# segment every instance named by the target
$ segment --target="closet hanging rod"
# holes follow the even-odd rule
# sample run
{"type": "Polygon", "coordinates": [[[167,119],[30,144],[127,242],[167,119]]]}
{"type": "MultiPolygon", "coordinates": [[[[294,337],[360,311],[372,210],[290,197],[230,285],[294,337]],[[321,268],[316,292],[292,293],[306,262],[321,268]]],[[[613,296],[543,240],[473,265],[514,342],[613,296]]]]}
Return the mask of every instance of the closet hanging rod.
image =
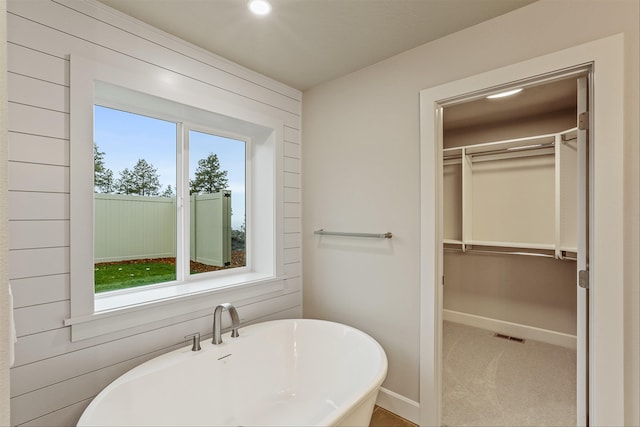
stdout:
{"type": "Polygon", "coordinates": [[[508,153],[512,154],[519,153],[526,153],[535,152],[539,150],[551,148],[555,146],[555,142],[543,144],[535,144],[527,146],[506,148],[497,149],[488,151],[484,151],[475,153],[469,153],[474,157],[481,157],[487,155],[500,154],[504,154],[508,153]]]}
{"type": "Polygon", "coordinates": [[[365,233],[343,232],[339,232],[325,231],[324,229],[320,229],[313,232],[315,233],[313,234],[322,235],[342,236],[349,237],[353,237],[376,238],[380,238],[391,239],[392,237],[392,232],[382,233],[365,233]]]}
{"type": "MultiPolygon", "coordinates": [[[[511,255],[533,256],[537,257],[550,258],[556,259],[556,255],[549,254],[529,252],[515,251],[496,251],[476,249],[467,249],[464,251],[459,248],[443,248],[445,251],[471,253],[488,254],[511,255]]],[[[560,260],[567,260],[576,261],[576,257],[563,256],[560,260]]]]}
{"type": "MultiPolygon", "coordinates": [[[[539,152],[539,150],[548,149],[553,149],[555,144],[553,142],[544,144],[511,148],[498,148],[496,149],[473,153],[469,153],[470,156],[477,159],[480,159],[485,156],[490,156],[498,154],[508,154],[514,157],[537,155],[549,155],[554,153],[550,151],[539,152]]],[[[462,154],[452,154],[450,155],[443,155],[443,161],[454,160],[462,159],[462,154]]],[[[562,142],[568,142],[569,140],[562,142]]]]}

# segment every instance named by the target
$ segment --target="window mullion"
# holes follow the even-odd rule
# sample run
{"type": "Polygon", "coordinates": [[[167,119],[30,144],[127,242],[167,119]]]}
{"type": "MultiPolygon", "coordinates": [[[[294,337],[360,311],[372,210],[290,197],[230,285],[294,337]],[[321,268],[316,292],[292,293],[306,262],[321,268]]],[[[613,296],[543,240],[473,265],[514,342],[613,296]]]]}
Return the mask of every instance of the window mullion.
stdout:
{"type": "Polygon", "coordinates": [[[183,281],[187,279],[189,272],[189,252],[188,248],[189,244],[189,225],[188,221],[189,215],[188,163],[188,139],[186,126],[182,123],[177,123],[176,140],[176,185],[177,189],[176,194],[176,281],[183,281]]]}

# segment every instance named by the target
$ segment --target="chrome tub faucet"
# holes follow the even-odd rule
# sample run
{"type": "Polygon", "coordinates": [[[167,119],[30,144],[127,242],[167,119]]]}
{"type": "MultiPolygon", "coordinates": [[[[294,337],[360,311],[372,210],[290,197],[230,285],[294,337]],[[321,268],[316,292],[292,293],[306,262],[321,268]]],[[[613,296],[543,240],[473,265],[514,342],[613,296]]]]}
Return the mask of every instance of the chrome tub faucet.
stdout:
{"type": "Polygon", "coordinates": [[[213,335],[212,344],[218,344],[222,343],[221,332],[221,323],[222,313],[225,309],[229,313],[232,323],[232,328],[231,337],[238,337],[239,335],[238,331],[239,325],[239,317],[236,308],[232,304],[228,303],[219,304],[215,309],[213,316],[213,335]]]}

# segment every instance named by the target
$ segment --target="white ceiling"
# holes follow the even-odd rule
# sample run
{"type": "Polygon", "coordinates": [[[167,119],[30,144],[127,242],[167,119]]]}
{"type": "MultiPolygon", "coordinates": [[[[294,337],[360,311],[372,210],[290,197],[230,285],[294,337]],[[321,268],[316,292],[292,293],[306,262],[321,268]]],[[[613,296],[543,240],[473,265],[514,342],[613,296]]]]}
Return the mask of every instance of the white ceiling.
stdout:
{"type": "Polygon", "coordinates": [[[269,77],[303,91],[314,86],[365,67],[402,52],[529,4],[535,0],[270,0],[274,9],[268,17],[251,16],[247,8],[247,0],[98,0],[105,4],[200,47],[269,77]]]}

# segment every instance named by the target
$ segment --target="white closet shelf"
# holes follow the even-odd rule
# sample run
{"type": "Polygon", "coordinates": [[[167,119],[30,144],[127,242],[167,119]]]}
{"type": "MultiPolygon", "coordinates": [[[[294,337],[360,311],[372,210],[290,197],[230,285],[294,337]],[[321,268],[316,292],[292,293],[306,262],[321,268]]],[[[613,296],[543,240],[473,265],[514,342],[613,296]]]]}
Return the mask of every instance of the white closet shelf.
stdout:
{"type": "MultiPolygon", "coordinates": [[[[486,241],[472,240],[474,241],[464,241],[457,239],[445,239],[442,240],[443,244],[455,246],[465,246],[484,247],[488,248],[492,247],[496,248],[500,247],[527,250],[541,250],[554,251],[556,248],[554,244],[541,243],[521,242],[486,241]]],[[[566,252],[575,252],[576,248],[562,248],[559,250],[566,252]]]]}
{"type": "Polygon", "coordinates": [[[462,240],[456,239],[450,239],[444,238],[443,241],[444,244],[447,244],[460,245],[463,243],[462,240]]]}
{"type": "Polygon", "coordinates": [[[442,242],[449,245],[459,245],[463,251],[469,246],[521,249],[527,251],[553,251],[557,259],[563,259],[562,251],[575,252],[573,233],[567,233],[574,225],[573,205],[576,195],[570,180],[575,167],[571,162],[575,156],[571,141],[576,133],[576,127],[561,132],[442,149],[443,163],[443,186],[449,192],[445,194],[445,215],[449,223],[444,227],[448,237],[442,242]],[[511,210],[510,205],[514,208],[513,215],[522,218],[522,227],[515,225],[513,221],[503,219],[505,210],[511,210]],[[540,182],[544,191],[531,190],[540,182]],[[540,222],[551,216],[554,223],[540,222]],[[506,240],[486,240],[487,236],[506,240]],[[516,185],[528,190],[517,190],[516,185]]]}
{"type": "Polygon", "coordinates": [[[555,142],[555,135],[545,135],[543,136],[504,141],[468,146],[464,149],[467,155],[474,155],[485,154],[500,151],[517,151],[531,149],[531,150],[536,149],[552,147],[555,142]]]}
{"type": "Polygon", "coordinates": [[[553,244],[540,243],[520,242],[512,242],[490,241],[480,241],[474,240],[465,242],[466,245],[478,246],[495,247],[502,247],[513,248],[526,249],[549,250],[555,250],[555,245],[553,244]]]}
{"type": "Polygon", "coordinates": [[[477,242],[463,244],[460,240],[447,239],[443,239],[444,246],[443,251],[453,252],[504,255],[528,255],[536,257],[553,258],[560,260],[571,261],[576,261],[577,251],[569,248],[557,250],[551,245],[541,244],[543,245],[529,244],[514,244],[510,242],[504,244],[500,244],[501,242],[477,242]]]}
{"type": "MultiPolygon", "coordinates": [[[[557,133],[549,134],[520,138],[497,141],[456,147],[445,148],[442,150],[445,157],[449,155],[460,155],[463,148],[466,155],[481,154],[494,151],[505,150],[512,150],[516,151],[527,148],[542,148],[550,146],[554,144],[557,133]]],[[[563,134],[573,131],[575,129],[570,129],[558,134],[563,134]]]]}

